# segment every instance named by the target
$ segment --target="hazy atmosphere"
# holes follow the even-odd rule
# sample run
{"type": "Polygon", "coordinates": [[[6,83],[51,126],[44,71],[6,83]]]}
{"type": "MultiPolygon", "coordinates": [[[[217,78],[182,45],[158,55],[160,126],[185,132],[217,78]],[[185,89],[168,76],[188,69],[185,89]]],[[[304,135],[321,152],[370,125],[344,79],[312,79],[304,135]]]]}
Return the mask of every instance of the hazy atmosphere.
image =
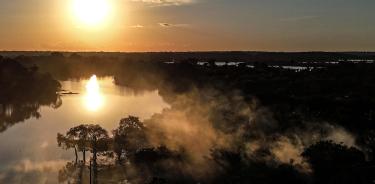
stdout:
{"type": "Polygon", "coordinates": [[[0,184],[250,184],[373,184],[375,180],[375,35],[374,13],[375,1],[371,0],[0,0],[0,184]]]}
{"type": "Polygon", "coordinates": [[[106,8],[97,10],[95,6],[91,7],[97,16],[90,15],[90,9],[85,6],[76,8],[75,0],[2,0],[0,4],[0,50],[31,50],[86,51],[188,51],[243,50],[288,51],[371,51],[375,49],[375,24],[373,24],[375,1],[369,0],[242,0],[106,0],[103,6],[99,0],[91,0],[106,8]],[[88,20],[81,16],[85,13],[98,21],[88,20]]]}

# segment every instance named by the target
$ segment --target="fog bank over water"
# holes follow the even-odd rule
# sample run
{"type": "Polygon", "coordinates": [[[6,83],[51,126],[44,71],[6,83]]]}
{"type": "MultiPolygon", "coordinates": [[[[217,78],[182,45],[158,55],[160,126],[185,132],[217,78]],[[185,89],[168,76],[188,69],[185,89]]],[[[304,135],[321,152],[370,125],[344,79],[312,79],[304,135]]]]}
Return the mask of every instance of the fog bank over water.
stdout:
{"type": "Polygon", "coordinates": [[[244,150],[248,157],[258,160],[263,160],[271,164],[292,164],[297,168],[304,172],[311,172],[310,167],[301,156],[302,152],[308,147],[322,140],[331,140],[336,143],[345,145],[351,147],[356,147],[356,137],[344,129],[343,127],[326,122],[306,122],[297,126],[285,130],[281,128],[283,123],[274,119],[273,112],[255,100],[251,102],[246,101],[242,95],[236,91],[223,93],[213,89],[206,89],[202,90],[194,90],[175,97],[170,109],[165,109],[161,114],[157,114],[144,121],[145,125],[149,128],[147,135],[151,143],[155,145],[165,145],[169,148],[182,151],[187,154],[190,159],[185,167],[180,169],[198,177],[208,177],[204,174],[210,173],[213,174],[219,172],[218,167],[214,162],[210,161],[211,153],[212,149],[218,149],[231,150],[235,152],[239,150],[244,150]],[[265,150],[269,150],[269,154],[259,154],[265,150]]]}

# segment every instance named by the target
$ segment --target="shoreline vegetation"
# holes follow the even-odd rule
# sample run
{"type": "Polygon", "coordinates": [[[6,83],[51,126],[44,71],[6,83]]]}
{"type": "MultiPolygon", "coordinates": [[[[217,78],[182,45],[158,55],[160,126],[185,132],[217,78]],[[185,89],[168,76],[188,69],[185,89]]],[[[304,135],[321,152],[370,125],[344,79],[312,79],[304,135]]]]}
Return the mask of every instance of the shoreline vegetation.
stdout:
{"type": "Polygon", "coordinates": [[[49,74],[39,72],[37,66],[29,67],[24,67],[19,63],[11,59],[0,59],[0,133],[5,131],[6,129],[15,124],[30,118],[40,118],[39,108],[42,106],[49,106],[55,108],[61,107],[61,100],[57,92],[61,89],[60,83],[49,74]]]}
{"type": "MultiPolygon", "coordinates": [[[[122,182],[127,183],[293,183],[370,183],[374,182],[375,134],[374,114],[375,104],[375,63],[371,54],[346,53],[343,57],[340,53],[325,54],[305,53],[296,56],[290,55],[286,59],[278,55],[258,56],[267,53],[258,53],[253,56],[254,62],[244,61],[228,53],[218,54],[211,58],[205,56],[195,58],[183,53],[135,54],[137,56],[83,56],[78,53],[73,53],[68,56],[61,53],[53,53],[43,56],[19,56],[12,59],[2,58],[36,70],[49,73],[58,80],[86,78],[94,74],[100,77],[113,76],[117,85],[126,86],[139,91],[156,90],[171,107],[141,122],[137,117],[130,116],[121,120],[117,128],[109,132],[98,125],[85,124],[77,126],[57,135],[57,142],[60,147],[74,151],[75,159],[59,171],[59,182],[80,183],[90,181],[90,175],[94,183],[122,182]],[[292,66],[305,67],[309,69],[297,69],[281,66],[292,66]]],[[[59,85],[51,85],[50,91],[57,90],[59,85]]],[[[39,84],[54,84],[51,79],[39,84]]]]}

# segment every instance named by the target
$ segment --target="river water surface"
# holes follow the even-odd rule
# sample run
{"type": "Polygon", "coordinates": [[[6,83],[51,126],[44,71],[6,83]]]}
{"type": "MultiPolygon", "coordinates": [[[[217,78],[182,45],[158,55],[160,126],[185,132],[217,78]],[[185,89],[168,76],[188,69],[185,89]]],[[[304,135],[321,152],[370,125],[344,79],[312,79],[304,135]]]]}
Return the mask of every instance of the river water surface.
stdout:
{"type": "Polygon", "coordinates": [[[130,115],[136,116],[143,120],[149,118],[155,113],[159,113],[164,109],[169,107],[158,93],[158,91],[152,91],[136,92],[131,89],[114,85],[113,77],[99,78],[93,77],[88,79],[65,81],[61,81],[62,87],[66,91],[79,94],[66,94],[61,96],[62,104],[59,108],[55,108],[43,106],[39,110],[41,117],[37,119],[33,118],[15,124],[0,134],[0,181],[11,181],[15,183],[58,183],[58,171],[69,161],[73,160],[74,155],[72,150],[64,150],[58,147],[56,139],[57,133],[64,133],[70,128],[82,124],[98,124],[110,132],[112,130],[117,127],[119,120],[130,115]]]}

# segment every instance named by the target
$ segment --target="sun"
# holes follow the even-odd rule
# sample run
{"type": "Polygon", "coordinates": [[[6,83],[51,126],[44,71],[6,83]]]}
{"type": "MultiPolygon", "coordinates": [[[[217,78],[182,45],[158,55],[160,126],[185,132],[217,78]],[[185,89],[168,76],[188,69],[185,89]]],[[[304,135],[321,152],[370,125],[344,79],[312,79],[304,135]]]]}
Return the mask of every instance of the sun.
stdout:
{"type": "Polygon", "coordinates": [[[104,23],[108,17],[108,16],[110,12],[110,4],[108,0],[73,0],[72,3],[72,8],[74,15],[75,18],[81,23],[90,26],[95,26],[104,23]]]}

